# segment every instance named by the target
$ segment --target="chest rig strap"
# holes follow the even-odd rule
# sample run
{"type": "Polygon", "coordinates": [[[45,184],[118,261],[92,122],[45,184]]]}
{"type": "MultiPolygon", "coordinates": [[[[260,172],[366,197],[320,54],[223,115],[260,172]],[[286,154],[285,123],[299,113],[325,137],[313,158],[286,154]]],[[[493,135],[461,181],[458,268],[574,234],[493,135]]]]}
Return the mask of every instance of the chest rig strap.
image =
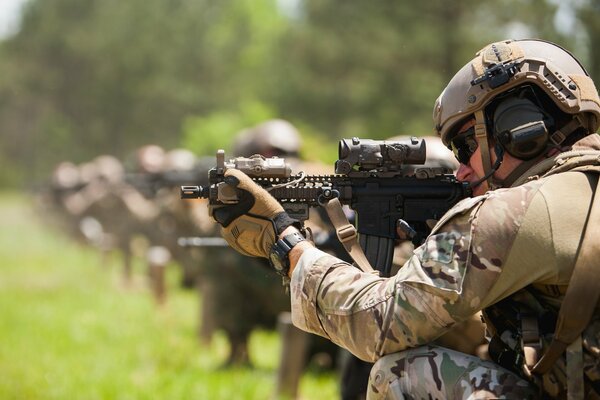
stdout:
{"type": "Polygon", "coordinates": [[[549,371],[562,354],[567,350],[567,378],[568,384],[567,391],[569,399],[583,399],[584,393],[582,358],[581,335],[591,320],[600,296],[598,285],[600,281],[600,264],[596,259],[600,253],[600,243],[597,239],[600,235],[600,194],[597,183],[588,217],[570,281],[559,312],[555,332],[551,343],[540,359],[533,366],[525,365],[525,373],[532,375],[542,375],[549,371]]]}

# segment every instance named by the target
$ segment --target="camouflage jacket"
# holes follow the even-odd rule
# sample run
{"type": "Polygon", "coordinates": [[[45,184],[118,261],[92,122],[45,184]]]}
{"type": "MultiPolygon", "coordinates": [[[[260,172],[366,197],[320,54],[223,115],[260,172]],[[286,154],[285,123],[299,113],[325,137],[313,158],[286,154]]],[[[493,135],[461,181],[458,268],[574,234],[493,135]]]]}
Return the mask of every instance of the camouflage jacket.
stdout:
{"type": "MultiPolygon", "coordinates": [[[[564,153],[517,187],[491,191],[481,196],[463,200],[445,214],[426,240],[394,277],[386,278],[364,273],[342,261],[315,249],[305,251],[294,271],[291,282],[292,310],[294,324],[303,329],[329,338],[364,360],[373,361],[384,355],[431,342],[453,325],[506,298],[517,295],[525,288],[538,288],[542,298],[552,288],[563,287],[568,284],[595,186],[579,166],[557,173],[551,172],[565,162],[564,153]]],[[[600,137],[591,135],[577,143],[570,154],[573,159],[585,154],[592,158],[588,166],[597,170],[600,165],[600,137]]],[[[560,293],[547,303],[558,309],[560,305],[560,293]]]]}

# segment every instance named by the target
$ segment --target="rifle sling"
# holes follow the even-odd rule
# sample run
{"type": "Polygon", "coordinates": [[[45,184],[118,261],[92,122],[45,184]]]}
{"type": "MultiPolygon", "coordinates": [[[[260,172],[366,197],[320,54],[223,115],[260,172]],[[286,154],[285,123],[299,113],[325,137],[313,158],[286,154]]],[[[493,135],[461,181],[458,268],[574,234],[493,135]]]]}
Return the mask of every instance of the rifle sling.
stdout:
{"type": "Polygon", "coordinates": [[[342,206],[338,198],[333,198],[324,204],[324,207],[336,231],[336,235],[350,256],[362,271],[370,273],[376,272],[371,266],[358,241],[358,235],[356,229],[348,220],[343,211],[342,206]]]}
{"type": "Polygon", "coordinates": [[[580,338],[583,331],[589,323],[592,317],[600,296],[598,285],[600,278],[600,269],[597,262],[594,258],[600,253],[600,242],[594,239],[600,235],[600,196],[597,183],[596,188],[577,257],[570,281],[558,315],[558,319],[553,339],[549,346],[540,359],[528,372],[541,375],[549,371],[557,360],[568,348],[567,367],[567,378],[570,383],[568,390],[570,399],[583,398],[583,369],[576,370],[581,356],[581,343],[580,338]]]}

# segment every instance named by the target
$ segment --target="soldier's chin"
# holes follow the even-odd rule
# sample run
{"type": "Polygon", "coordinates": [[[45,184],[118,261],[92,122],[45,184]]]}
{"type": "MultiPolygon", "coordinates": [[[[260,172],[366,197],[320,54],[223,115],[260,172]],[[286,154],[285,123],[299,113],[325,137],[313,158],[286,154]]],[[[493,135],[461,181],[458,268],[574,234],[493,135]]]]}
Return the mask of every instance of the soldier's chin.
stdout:
{"type": "Polygon", "coordinates": [[[486,193],[487,191],[488,190],[483,190],[479,189],[477,190],[473,190],[473,197],[482,195],[486,193]]]}
{"type": "Polygon", "coordinates": [[[473,182],[472,180],[470,187],[471,187],[472,195],[473,197],[478,196],[485,194],[488,190],[488,186],[486,181],[481,182],[480,180],[474,180],[473,182]]]}

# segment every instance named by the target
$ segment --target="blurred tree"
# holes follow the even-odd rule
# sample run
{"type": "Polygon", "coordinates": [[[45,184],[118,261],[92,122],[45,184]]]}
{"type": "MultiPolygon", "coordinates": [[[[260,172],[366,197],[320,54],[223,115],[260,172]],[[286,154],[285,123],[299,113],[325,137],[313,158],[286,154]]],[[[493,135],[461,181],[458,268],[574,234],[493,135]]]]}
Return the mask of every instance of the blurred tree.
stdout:
{"type": "Polygon", "coordinates": [[[597,84],[600,85],[600,52],[597,51],[596,44],[600,42],[600,0],[583,0],[582,2],[578,2],[577,14],[587,35],[588,53],[589,62],[588,71],[597,84]]]}
{"type": "Polygon", "coordinates": [[[501,0],[493,2],[480,2],[472,0],[453,2],[438,0],[415,2],[384,0],[369,2],[338,0],[304,0],[302,9],[279,44],[278,50],[279,68],[273,74],[271,95],[270,99],[277,104],[282,114],[311,123],[331,137],[359,135],[379,138],[400,134],[428,134],[431,130],[431,109],[436,97],[455,72],[485,44],[510,37],[543,37],[565,44],[568,38],[559,34],[554,27],[553,20],[558,5],[548,0],[501,0]]]}
{"type": "MultiPolygon", "coordinates": [[[[542,37],[572,48],[573,35],[555,29],[559,9],[566,6],[556,0],[498,0],[494,2],[432,0],[424,2],[401,0],[355,1],[346,0],[30,0],[19,34],[0,44],[0,172],[0,183],[16,182],[27,170],[29,179],[45,177],[50,166],[63,159],[83,162],[104,151],[121,156],[150,141],[169,148],[182,143],[198,152],[213,152],[215,147],[227,147],[233,135],[245,125],[254,125],[259,118],[278,117],[288,119],[316,138],[325,134],[332,143],[341,137],[359,136],[381,138],[399,134],[428,134],[431,130],[431,110],[433,102],[454,72],[484,44],[509,37],[542,37]]],[[[598,0],[569,0],[573,7],[579,7],[592,45],[598,32],[595,14],[598,0]]],[[[590,50],[594,70],[599,68],[596,53],[590,50]]]]}
{"type": "Polygon", "coordinates": [[[49,167],[62,159],[86,160],[102,152],[124,155],[133,148],[149,142],[154,142],[169,147],[179,144],[181,122],[188,115],[199,115],[235,108],[241,100],[254,97],[263,76],[260,72],[269,48],[283,22],[272,1],[202,0],[127,0],[38,0],[30,3],[24,15],[21,31],[0,48],[4,62],[0,69],[0,128],[2,135],[0,142],[0,170],[13,164],[28,169],[32,178],[45,176],[49,167]]]}
{"type": "Polygon", "coordinates": [[[335,0],[327,1],[305,0],[302,14],[292,25],[277,49],[280,68],[273,74],[271,98],[281,109],[282,114],[309,121],[333,137],[359,135],[380,138],[401,133],[422,135],[431,131],[431,106],[444,84],[464,61],[464,55],[478,46],[473,42],[485,41],[485,35],[472,36],[470,20],[478,3],[472,0],[457,3],[439,0],[428,2],[412,3],[389,0],[366,2],[335,0]]]}
{"type": "Polygon", "coordinates": [[[219,148],[231,149],[233,137],[243,129],[256,125],[260,122],[277,117],[275,112],[264,104],[256,101],[246,101],[239,104],[237,110],[231,110],[218,112],[214,112],[206,116],[194,116],[186,118],[183,125],[183,131],[182,146],[198,154],[209,155],[214,155],[219,148]]]}

